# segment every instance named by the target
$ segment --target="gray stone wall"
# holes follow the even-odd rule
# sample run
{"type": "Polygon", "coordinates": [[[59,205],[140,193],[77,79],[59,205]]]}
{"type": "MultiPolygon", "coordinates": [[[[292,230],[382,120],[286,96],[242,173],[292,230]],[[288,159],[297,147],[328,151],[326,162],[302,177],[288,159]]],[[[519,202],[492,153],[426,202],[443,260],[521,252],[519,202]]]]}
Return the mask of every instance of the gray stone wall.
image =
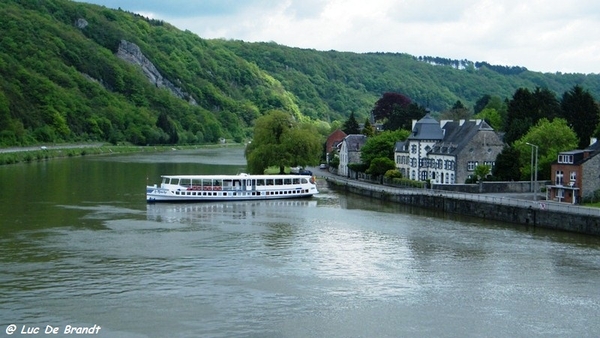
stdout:
{"type": "Polygon", "coordinates": [[[593,157],[587,161],[583,165],[583,177],[582,196],[585,200],[591,198],[596,190],[600,189],[600,155],[593,157]]]}
{"type": "Polygon", "coordinates": [[[427,194],[391,194],[378,189],[376,185],[370,188],[354,186],[347,184],[339,184],[331,181],[330,187],[344,190],[365,196],[444,212],[500,221],[529,226],[537,226],[543,228],[581,233],[600,236],[600,217],[559,212],[555,211],[533,209],[525,206],[506,205],[482,202],[476,202],[452,198],[447,196],[427,194]]]}
{"type": "MultiPolygon", "coordinates": [[[[494,181],[482,182],[482,193],[526,193],[531,192],[531,181],[508,181],[504,182],[494,181]]],[[[433,184],[433,189],[456,192],[475,193],[480,193],[479,188],[479,184],[466,184],[444,185],[433,184]]],[[[538,187],[544,187],[550,183],[550,181],[538,181],[538,187]]]]}

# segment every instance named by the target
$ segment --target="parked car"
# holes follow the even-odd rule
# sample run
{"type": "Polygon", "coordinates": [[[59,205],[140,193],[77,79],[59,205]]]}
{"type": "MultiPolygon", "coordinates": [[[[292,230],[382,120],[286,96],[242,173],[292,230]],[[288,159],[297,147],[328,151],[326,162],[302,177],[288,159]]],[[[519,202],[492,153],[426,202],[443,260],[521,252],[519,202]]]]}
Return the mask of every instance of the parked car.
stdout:
{"type": "Polygon", "coordinates": [[[311,176],[313,175],[312,171],[303,169],[304,170],[300,170],[299,173],[301,175],[307,175],[311,176]]]}
{"type": "Polygon", "coordinates": [[[327,167],[328,166],[324,163],[321,163],[319,167],[321,169],[326,169],[327,167]]]}

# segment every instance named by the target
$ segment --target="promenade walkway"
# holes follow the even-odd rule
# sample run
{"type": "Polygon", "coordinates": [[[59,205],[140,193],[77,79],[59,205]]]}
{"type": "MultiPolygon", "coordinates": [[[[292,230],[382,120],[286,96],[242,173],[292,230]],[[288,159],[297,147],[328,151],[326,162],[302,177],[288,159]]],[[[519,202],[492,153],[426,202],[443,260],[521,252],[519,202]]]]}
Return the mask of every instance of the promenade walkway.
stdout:
{"type": "Polygon", "coordinates": [[[590,216],[596,217],[600,217],[600,208],[588,207],[555,202],[544,200],[545,196],[541,195],[537,196],[538,200],[533,200],[533,194],[529,193],[517,194],[513,193],[509,194],[478,194],[454,192],[442,190],[402,187],[378,184],[370,182],[345,178],[331,173],[326,170],[315,168],[311,168],[315,176],[322,179],[339,184],[349,185],[374,191],[378,191],[396,195],[432,195],[441,196],[453,199],[502,205],[515,206],[525,208],[530,208],[544,211],[544,210],[590,216]]]}

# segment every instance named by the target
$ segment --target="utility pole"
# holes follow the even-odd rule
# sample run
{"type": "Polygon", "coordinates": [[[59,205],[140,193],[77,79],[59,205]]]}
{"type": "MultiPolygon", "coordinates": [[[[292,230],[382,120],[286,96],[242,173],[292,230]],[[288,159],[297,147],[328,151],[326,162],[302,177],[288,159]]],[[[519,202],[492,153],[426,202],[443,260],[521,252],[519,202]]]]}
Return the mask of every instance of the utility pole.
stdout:
{"type": "Polygon", "coordinates": [[[531,160],[531,166],[532,170],[531,175],[531,179],[533,195],[533,201],[537,200],[537,192],[538,170],[538,151],[539,147],[536,145],[526,142],[526,144],[532,147],[531,160]],[[534,154],[534,149],[535,151],[535,157],[534,154]],[[535,171],[533,171],[534,169],[533,168],[535,167],[535,171]]]}

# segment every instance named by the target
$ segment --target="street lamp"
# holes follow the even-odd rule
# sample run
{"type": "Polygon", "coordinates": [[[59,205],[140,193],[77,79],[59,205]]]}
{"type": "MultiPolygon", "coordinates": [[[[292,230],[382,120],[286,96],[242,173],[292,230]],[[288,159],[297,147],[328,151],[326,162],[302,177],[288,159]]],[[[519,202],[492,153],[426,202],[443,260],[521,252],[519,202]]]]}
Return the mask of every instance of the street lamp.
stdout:
{"type": "Polygon", "coordinates": [[[537,200],[537,191],[538,169],[538,151],[539,147],[536,145],[526,142],[526,144],[532,147],[531,151],[531,168],[535,167],[535,175],[533,171],[531,173],[531,180],[533,195],[533,200],[537,200]],[[535,163],[534,160],[534,148],[535,150],[535,163]]]}

